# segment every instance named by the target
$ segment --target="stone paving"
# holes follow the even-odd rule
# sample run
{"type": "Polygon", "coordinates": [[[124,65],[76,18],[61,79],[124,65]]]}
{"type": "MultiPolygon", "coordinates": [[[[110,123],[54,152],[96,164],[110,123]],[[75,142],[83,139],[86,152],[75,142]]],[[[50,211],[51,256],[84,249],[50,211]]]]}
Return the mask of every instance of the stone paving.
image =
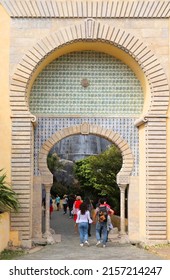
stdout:
{"type": "Polygon", "coordinates": [[[79,243],[79,234],[74,234],[74,223],[73,219],[69,219],[68,215],[63,215],[62,209],[59,212],[55,211],[53,212],[51,222],[51,226],[57,234],[61,234],[61,242],[55,244],[37,248],[30,253],[16,259],[31,260],[92,260],[155,260],[164,259],[159,256],[137,247],[130,244],[120,244],[116,243],[108,242],[106,248],[99,248],[95,246],[96,242],[95,233],[95,225],[92,225],[92,235],[89,239],[90,247],[80,247],[79,243]]]}

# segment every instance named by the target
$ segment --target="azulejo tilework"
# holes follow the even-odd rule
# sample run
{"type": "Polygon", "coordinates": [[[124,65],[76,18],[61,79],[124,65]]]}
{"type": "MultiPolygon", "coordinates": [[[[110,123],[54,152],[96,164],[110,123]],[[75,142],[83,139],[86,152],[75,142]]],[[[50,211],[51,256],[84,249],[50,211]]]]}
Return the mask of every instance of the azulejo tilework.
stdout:
{"type": "Polygon", "coordinates": [[[127,65],[109,55],[102,53],[90,51],[85,51],[81,52],[74,52],[60,57],[48,65],[40,74],[37,78],[32,89],[30,100],[30,109],[33,114],[49,114],[63,116],[67,115],[72,116],[78,115],[79,116],[137,116],[141,113],[143,105],[143,95],[140,83],[135,75],[127,65]]]}
{"type": "Polygon", "coordinates": [[[38,125],[36,127],[34,133],[35,133],[34,142],[35,140],[34,147],[34,171],[35,175],[38,175],[38,157],[40,149],[44,142],[50,138],[56,131],[61,130],[70,126],[74,126],[86,122],[98,125],[114,131],[120,134],[122,138],[127,141],[132,152],[134,156],[134,166],[132,174],[135,176],[138,175],[139,151],[138,145],[139,141],[138,136],[138,129],[134,125],[135,118],[107,118],[103,117],[95,118],[96,117],[90,118],[68,118],[60,117],[62,118],[52,117],[38,117],[37,120],[38,125]]]}
{"type": "Polygon", "coordinates": [[[34,153],[35,165],[35,174],[39,174],[37,164],[39,151],[43,143],[57,131],[67,127],[77,125],[86,122],[99,125],[112,130],[120,134],[128,143],[134,155],[135,161],[133,175],[138,175],[138,163],[139,159],[138,152],[138,134],[137,130],[134,126],[135,117],[140,115],[143,105],[143,94],[140,84],[135,75],[128,66],[111,56],[103,53],[99,53],[91,51],[85,51],[81,52],[76,52],[65,55],[52,62],[42,71],[35,82],[31,92],[30,105],[30,111],[38,116],[38,125],[35,131],[35,149],[34,153]]]}

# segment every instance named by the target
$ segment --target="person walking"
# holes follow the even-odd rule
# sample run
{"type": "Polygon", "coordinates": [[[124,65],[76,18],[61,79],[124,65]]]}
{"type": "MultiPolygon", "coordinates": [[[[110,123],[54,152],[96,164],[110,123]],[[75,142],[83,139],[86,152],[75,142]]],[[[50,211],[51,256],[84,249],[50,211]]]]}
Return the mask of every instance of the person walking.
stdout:
{"type": "MultiPolygon", "coordinates": [[[[111,216],[116,213],[113,211],[115,210],[110,209],[108,213],[107,220],[107,241],[108,243],[108,238],[109,232],[113,229],[113,225],[111,220],[111,216]]],[[[110,206],[111,205],[107,204],[107,201],[106,198],[104,204],[110,208],[110,206]]]]}
{"type": "Polygon", "coordinates": [[[88,209],[87,211],[87,205],[86,203],[82,203],[80,206],[80,209],[77,214],[76,224],[78,224],[78,226],[80,237],[80,245],[81,247],[85,245],[88,246],[89,246],[88,237],[88,224],[93,222],[91,218],[90,217],[90,213],[88,209]]]}
{"type": "Polygon", "coordinates": [[[62,201],[63,207],[63,213],[64,215],[67,214],[67,208],[68,204],[67,206],[68,198],[66,194],[63,196],[63,203],[62,201]]]}
{"type": "Polygon", "coordinates": [[[56,202],[57,210],[58,212],[60,208],[60,197],[57,193],[55,201],[56,202]]]}
{"type": "Polygon", "coordinates": [[[100,204],[99,205],[96,209],[94,213],[94,220],[96,224],[96,237],[97,241],[96,246],[104,245],[103,246],[104,249],[106,246],[107,239],[108,235],[107,228],[107,220],[108,214],[112,214],[115,212],[106,204],[106,200],[105,198],[101,198],[100,200],[100,204]],[[101,232],[102,234],[102,241],[101,238],[101,232]]]}
{"type": "Polygon", "coordinates": [[[52,213],[54,209],[53,206],[53,200],[51,194],[50,196],[50,218],[51,220],[52,213]]]}
{"type": "Polygon", "coordinates": [[[75,228],[75,233],[79,232],[78,231],[76,222],[77,216],[77,214],[80,208],[80,205],[84,202],[81,200],[81,196],[76,196],[76,199],[73,205],[73,218],[75,223],[74,230],[75,228]]]}
{"type": "MultiPolygon", "coordinates": [[[[92,214],[93,206],[89,198],[90,197],[86,197],[84,200],[84,204],[85,202],[87,206],[87,210],[89,210],[90,214],[90,218],[92,218],[92,214]]],[[[91,237],[91,223],[89,223],[88,226],[88,236],[91,237]]]]}
{"type": "Polygon", "coordinates": [[[69,213],[69,218],[73,218],[73,205],[75,201],[75,195],[74,194],[70,194],[68,197],[68,201],[67,205],[68,203],[69,213]]]}

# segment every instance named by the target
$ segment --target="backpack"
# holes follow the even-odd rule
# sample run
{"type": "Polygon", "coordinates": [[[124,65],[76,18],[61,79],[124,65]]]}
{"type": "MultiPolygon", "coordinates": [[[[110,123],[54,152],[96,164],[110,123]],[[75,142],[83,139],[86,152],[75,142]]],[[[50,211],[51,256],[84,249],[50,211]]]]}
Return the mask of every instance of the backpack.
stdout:
{"type": "Polygon", "coordinates": [[[98,221],[99,223],[103,222],[107,222],[107,217],[108,215],[106,206],[99,206],[98,219],[98,221]]]}

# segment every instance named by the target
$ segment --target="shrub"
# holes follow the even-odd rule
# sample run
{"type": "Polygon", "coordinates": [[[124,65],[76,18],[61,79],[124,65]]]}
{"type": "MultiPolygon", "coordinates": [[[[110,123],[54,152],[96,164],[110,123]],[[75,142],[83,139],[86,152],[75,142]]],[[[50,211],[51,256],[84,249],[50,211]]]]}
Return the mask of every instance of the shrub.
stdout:
{"type": "MultiPolygon", "coordinates": [[[[6,177],[7,177],[5,173],[4,172],[1,176],[0,174],[0,213],[12,211],[18,212],[19,208],[19,204],[18,200],[17,195],[11,188],[10,186],[6,181],[6,177]]],[[[1,172],[4,170],[2,169],[0,171],[1,172]]]]}

